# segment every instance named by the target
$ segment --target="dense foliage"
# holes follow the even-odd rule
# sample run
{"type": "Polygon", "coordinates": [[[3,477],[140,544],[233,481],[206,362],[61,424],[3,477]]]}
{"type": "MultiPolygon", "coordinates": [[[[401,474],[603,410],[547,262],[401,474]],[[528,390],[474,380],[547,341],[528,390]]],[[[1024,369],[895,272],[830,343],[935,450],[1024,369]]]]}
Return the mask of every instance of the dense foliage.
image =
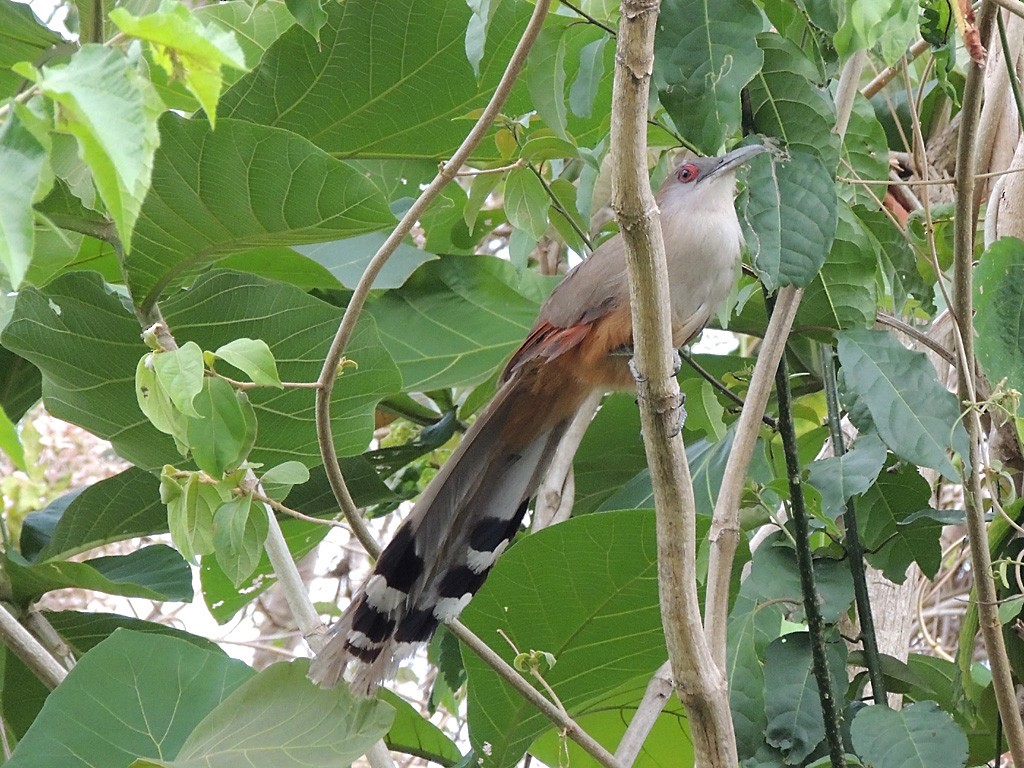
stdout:
{"type": "MultiPolygon", "coordinates": [[[[338,515],[316,440],[313,388],[334,333],[365,266],[395,223],[464,137],[497,84],[533,8],[527,0],[233,1],[188,8],[175,0],[80,0],[67,6],[70,37],[49,30],[23,3],[0,2],[0,445],[15,466],[26,466],[17,423],[34,403],[110,442],[131,468],[7,523],[0,563],[4,604],[21,616],[50,591],[72,587],[163,601],[200,600],[224,624],[276,581],[265,551],[268,498],[316,519],[338,515]],[[171,537],[114,557],[91,552],[106,543],[169,533],[171,537]]],[[[961,405],[924,354],[875,324],[879,311],[926,334],[946,304],[953,226],[941,205],[912,213],[885,199],[891,152],[907,153],[907,136],[940,136],[959,109],[967,60],[947,4],[871,0],[666,0],[659,21],[648,137],[654,184],[665,176],[679,147],[712,155],[743,141],[764,141],[774,149],[751,164],[737,205],[747,236],[749,267],[720,321],[744,339],[730,355],[693,355],[722,389],[685,364],[679,374],[688,412],[684,433],[705,537],[739,412],[723,388],[742,398],[777,288],[806,287],[787,349],[793,408],[770,417],[795,419],[830,669],[847,751],[875,766],[976,766],[1002,752],[986,668],[972,663],[974,624],[966,621],[959,663],[924,654],[882,658],[882,674],[908,704],[900,712],[871,704],[855,629],[848,523],[858,520],[868,563],[899,585],[914,565],[930,579],[944,566],[943,526],[963,522],[963,511],[937,508],[936,488],[960,482],[969,458],[961,405]],[[857,94],[845,133],[836,131],[835,83],[850,57],[866,49],[877,68],[896,63],[922,34],[934,48],[871,99],[857,94]],[[859,435],[844,456],[825,455],[832,347],[837,349],[841,405],[859,435]]],[[[441,447],[477,413],[564,265],[616,231],[605,209],[617,5],[600,0],[555,6],[498,120],[465,169],[480,171],[446,187],[381,273],[350,343],[330,404],[335,446],[354,500],[371,515],[391,514],[423,487],[441,447]]],[[[593,763],[489,667],[446,635],[434,647],[441,666],[433,703],[454,708],[467,696],[468,754],[397,697],[365,702],[309,685],[302,660],[257,672],[196,635],[124,616],[70,611],[43,614],[79,662],[52,693],[8,650],[0,667],[0,716],[14,766],[346,765],[383,737],[392,749],[450,765],[514,766],[529,752],[549,766],[593,763]]],[[[573,519],[518,538],[463,617],[467,625],[510,661],[520,649],[554,657],[533,669],[570,715],[612,752],[666,655],[659,612],[652,494],[632,396],[608,396],[575,457],[573,519]]],[[[778,432],[765,425],[748,479],[726,656],[739,756],[749,766],[809,765],[827,755],[788,511],[790,478],[778,432]],[[767,525],[774,531],[751,552],[748,539],[767,525]]],[[[991,383],[1024,390],[1021,326],[1024,243],[1006,237],[977,252],[979,359],[991,383]]],[[[690,745],[683,708],[669,702],[634,765],[688,765],[690,745]]],[[[329,529],[281,514],[279,523],[295,558],[314,550],[329,529]]],[[[993,552],[1005,555],[1006,624],[1023,604],[1006,526],[993,537],[993,552]]],[[[1006,471],[992,501],[1015,515],[1017,478],[1006,471]]],[[[1012,417],[1009,455],[992,458],[994,480],[1020,456],[1012,417]]],[[[1015,403],[993,398],[984,405],[1001,426],[1015,403]]],[[[1008,632],[1012,662],[1024,647],[1008,632]]]]}

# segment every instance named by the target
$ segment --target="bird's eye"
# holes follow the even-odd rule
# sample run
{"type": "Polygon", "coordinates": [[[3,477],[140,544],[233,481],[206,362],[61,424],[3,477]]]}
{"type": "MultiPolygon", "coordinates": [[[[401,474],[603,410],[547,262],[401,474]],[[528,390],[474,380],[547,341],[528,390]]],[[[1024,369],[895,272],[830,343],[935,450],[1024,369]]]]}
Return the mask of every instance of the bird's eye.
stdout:
{"type": "Polygon", "coordinates": [[[688,183],[696,180],[699,174],[699,169],[694,163],[687,163],[679,168],[676,174],[678,180],[683,183],[688,183]]]}

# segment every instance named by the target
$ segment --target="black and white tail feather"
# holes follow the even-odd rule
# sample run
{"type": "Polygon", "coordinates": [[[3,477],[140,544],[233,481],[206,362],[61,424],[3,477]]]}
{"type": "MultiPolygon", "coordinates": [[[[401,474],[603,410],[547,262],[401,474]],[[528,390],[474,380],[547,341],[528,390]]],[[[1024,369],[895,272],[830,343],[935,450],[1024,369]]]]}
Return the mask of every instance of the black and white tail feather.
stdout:
{"type": "Polygon", "coordinates": [[[311,665],[310,679],[326,687],[333,687],[345,675],[355,693],[368,696],[418,644],[430,638],[438,624],[453,621],[484,582],[490,569],[517,531],[552,454],[566,428],[566,421],[542,426],[539,434],[510,439],[504,425],[517,422],[516,410],[537,407],[515,378],[505,384],[468,432],[381,555],[372,573],[337,623],[329,630],[327,642],[311,665]]]}

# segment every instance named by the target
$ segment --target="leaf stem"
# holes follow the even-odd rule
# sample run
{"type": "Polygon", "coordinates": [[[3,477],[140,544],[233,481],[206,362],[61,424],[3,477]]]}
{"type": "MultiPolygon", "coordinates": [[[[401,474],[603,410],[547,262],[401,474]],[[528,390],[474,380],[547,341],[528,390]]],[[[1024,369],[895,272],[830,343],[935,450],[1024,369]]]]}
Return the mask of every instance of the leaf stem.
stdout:
{"type": "MultiPolygon", "coordinates": [[[[819,609],[811,549],[808,517],[803,492],[796,434],[793,417],[788,365],[784,355],[779,363],[776,375],[776,388],[779,405],[779,427],[788,474],[791,512],[803,603],[811,644],[813,674],[816,680],[832,768],[843,768],[847,765],[841,733],[841,715],[834,698],[832,683],[825,650],[825,625],[819,609]]],[[[765,296],[769,305],[773,303],[771,297],[765,296]]]]}
{"type": "Polygon", "coordinates": [[[592,252],[593,245],[588,233],[586,233],[564,207],[554,194],[548,182],[544,179],[543,175],[537,167],[531,162],[526,164],[539,180],[550,200],[553,207],[566,219],[573,230],[583,241],[592,252]]]}
{"type": "MultiPolygon", "coordinates": [[[[881,666],[864,563],[864,550],[859,531],[853,500],[847,501],[844,519],[847,536],[846,548],[854,586],[855,599],[860,626],[860,638],[862,642],[874,701],[883,706],[887,706],[885,682],[881,672],[881,666]]],[[[822,345],[820,349],[829,426],[834,455],[840,457],[846,453],[842,428],[834,355],[831,345],[822,345]]]]}

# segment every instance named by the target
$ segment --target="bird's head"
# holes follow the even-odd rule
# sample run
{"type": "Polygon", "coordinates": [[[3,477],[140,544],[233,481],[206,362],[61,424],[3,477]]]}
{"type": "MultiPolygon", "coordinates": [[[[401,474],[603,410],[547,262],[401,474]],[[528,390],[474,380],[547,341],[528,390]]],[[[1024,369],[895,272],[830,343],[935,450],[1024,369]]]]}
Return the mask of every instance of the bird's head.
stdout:
{"type": "Polygon", "coordinates": [[[689,159],[676,167],[660,188],[657,197],[663,215],[684,211],[705,211],[714,210],[716,206],[727,206],[728,210],[732,211],[732,199],[735,194],[735,175],[738,169],[760,153],[767,151],[761,144],[739,147],[721,156],[689,159]]]}

